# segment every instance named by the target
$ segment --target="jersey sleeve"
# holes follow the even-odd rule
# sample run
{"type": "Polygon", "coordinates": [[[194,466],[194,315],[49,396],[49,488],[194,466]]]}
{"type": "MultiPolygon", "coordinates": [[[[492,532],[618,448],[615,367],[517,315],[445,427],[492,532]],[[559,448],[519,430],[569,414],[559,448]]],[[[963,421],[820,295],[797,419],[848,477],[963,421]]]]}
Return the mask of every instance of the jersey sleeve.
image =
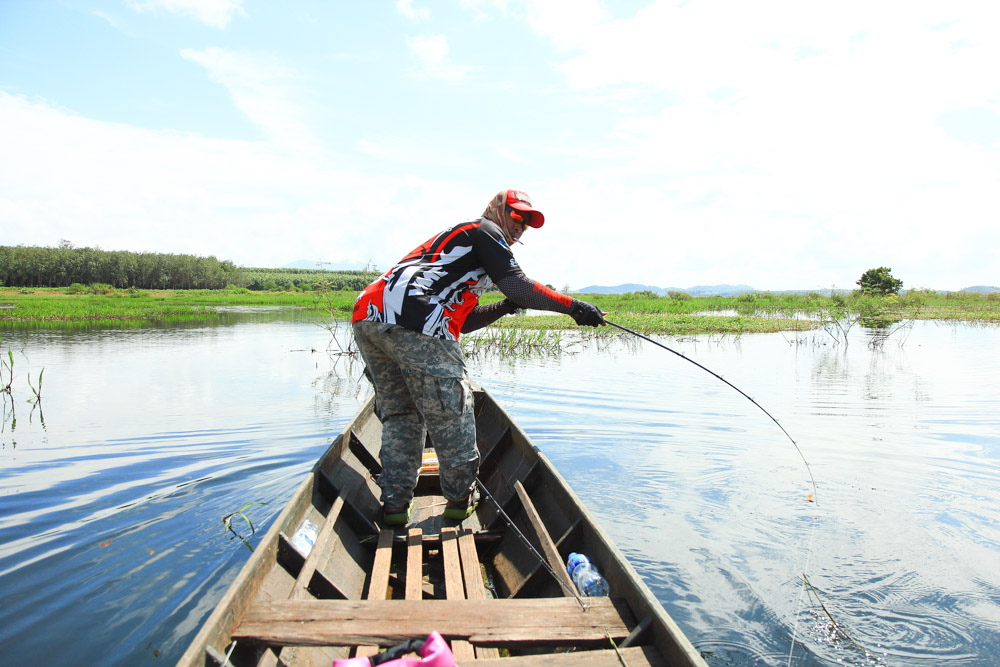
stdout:
{"type": "Polygon", "coordinates": [[[498,282],[497,286],[505,296],[522,308],[551,311],[563,314],[570,314],[574,299],[527,277],[520,270],[515,274],[509,275],[498,282]]]}
{"type": "Polygon", "coordinates": [[[573,299],[527,277],[518,264],[499,227],[487,218],[482,223],[476,231],[474,242],[479,258],[488,274],[500,291],[520,307],[568,314],[572,306],[573,299]]]}
{"type": "Polygon", "coordinates": [[[502,279],[513,274],[522,272],[507,242],[504,235],[498,226],[490,220],[483,218],[481,224],[475,229],[469,232],[478,259],[494,284],[498,284],[502,279]]]}

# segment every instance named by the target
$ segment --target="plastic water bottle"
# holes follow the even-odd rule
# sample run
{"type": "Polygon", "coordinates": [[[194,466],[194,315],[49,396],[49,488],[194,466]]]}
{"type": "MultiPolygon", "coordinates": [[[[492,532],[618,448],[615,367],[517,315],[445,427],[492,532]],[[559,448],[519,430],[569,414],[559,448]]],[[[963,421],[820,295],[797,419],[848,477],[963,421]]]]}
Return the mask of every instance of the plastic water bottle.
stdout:
{"type": "Polygon", "coordinates": [[[319,528],[315,523],[308,519],[304,520],[291,540],[291,544],[304,558],[308,556],[315,542],[319,528]]]}
{"type": "Polygon", "coordinates": [[[581,595],[590,597],[609,596],[609,586],[607,582],[601,575],[587,556],[577,553],[570,553],[567,563],[567,571],[581,595]]]}

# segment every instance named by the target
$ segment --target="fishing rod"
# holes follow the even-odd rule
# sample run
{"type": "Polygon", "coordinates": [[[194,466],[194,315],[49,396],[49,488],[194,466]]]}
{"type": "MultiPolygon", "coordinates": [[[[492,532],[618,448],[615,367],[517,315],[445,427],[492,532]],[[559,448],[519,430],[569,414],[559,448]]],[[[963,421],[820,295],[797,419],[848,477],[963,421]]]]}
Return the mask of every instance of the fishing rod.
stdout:
{"type": "Polygon", "coordinates": [[[779,427],[795,448],[806,467],[813,489],[813,499],[816,505],[819,506],[817,488],[808,462],[798,444],[780,422],[758,402],[738,387],[720,375],[700,363],[673,349],[647,336],[608,320],[604,319],[607,324],[668,351],[689,362],[718,379],[736,391],[747,399],[760,410],[779,427]]]}

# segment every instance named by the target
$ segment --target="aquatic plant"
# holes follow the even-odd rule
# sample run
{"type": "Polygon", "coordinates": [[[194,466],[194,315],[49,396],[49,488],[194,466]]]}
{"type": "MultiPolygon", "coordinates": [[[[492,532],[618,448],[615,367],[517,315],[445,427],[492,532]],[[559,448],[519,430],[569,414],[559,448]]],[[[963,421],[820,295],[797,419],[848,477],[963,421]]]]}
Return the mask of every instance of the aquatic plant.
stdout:
{"type": "Polygon", "coordinates": [[[28,402],[32,404],[40,403],[41,399],[42,379],[43,381],[44,368],[39,372],[38,379],[38,384],[37,389],[31,382],[31,378],[29,373],[27,380],[30,388],[33,394],[33,396],[28,402]]]}
{"type": "Polygon", "coordinates": [[[492,355],[507,357],[524,357],[538,355],[557,355],[569,350],[561,331],[545,329],[536,330],[513,328],[500,328],[492,325],[472,334],[465,335],[460,339],[464,355],[474,358],[492,355]]]}
{"type": "MultiPolygon", "coordinates": [[[[12,352],[9,347],[7,351],[9,360],[4,360],[0,361],[0,393],[4,393],[8,396],[12,396],[13,370],[14,361],[12,352]],[[7,373],[7,379],[5,384],[3,375],[5,369],[7,373]]],[[[0,344],[2,344],[2,338],[0,338],[0,344]]]]}
{"type": "Polygon", "coordinates": [[[336,322],[331,322],[323,325],[329,333],[331,338],[327,346],[327,352],[334,357],[355,357],[359,352],[352,331],[346,332],[346,341],[341,341],[341,334],[336,322]]]}
{"type": "MultiPolygon", "coordinates": [[[[866,291],[858,290],[848,294],[836,293],[832,294],[830,299],[817,305],[821,329],[830,335],[837,344],[842,343],[847,347],[849,331],[858,324],[873,331],[868,344],[874,348],[882,346],[890,337],[900,332],[908,333],[916,320],[921,318],[925,301],[917,296],[907,299],[903,299],[895,295],[881,296],[866,291]]],[[[901,344],[905,343],[906,336],[902,336],[901,344]]]]}
{"type": "MultiPolygon", "coordinates": [[[[9,345],[5,357],[0,356],[0,392],[3,396],[4,416],[2,424],[6,426],[9,417],[11,430],[16,429],[16,410],[14,398],[14,354],[9,345]]],[[[26,401],[32,405],[31,416],[38,409],[43,427],[44,425],[44,415],[42,411],[41,392],[44,373],[44,368],[38,373],[37,387],[32,383],[30,373],[26,377],[33,396],[26,401]]],[[[0,346],[4,340],[0,336],[0,346]]]]}
{"type": "Polygon", "coordinates": [[[268,503],[261,501],[253,501],[248,503],[236,511],[225,516],[222,520],[227,531],[233,535],[230,539],[239,539],[251,552],[255,551],[248,541],[247,537],[252,537],[256,529],[247,515],[243,512],[254,505],[265,505],[268,503]],[[232,524],[232,519],[237,516],[241,517],[249,527],[250,533],[246,538],[235,529],[232,524]]]}

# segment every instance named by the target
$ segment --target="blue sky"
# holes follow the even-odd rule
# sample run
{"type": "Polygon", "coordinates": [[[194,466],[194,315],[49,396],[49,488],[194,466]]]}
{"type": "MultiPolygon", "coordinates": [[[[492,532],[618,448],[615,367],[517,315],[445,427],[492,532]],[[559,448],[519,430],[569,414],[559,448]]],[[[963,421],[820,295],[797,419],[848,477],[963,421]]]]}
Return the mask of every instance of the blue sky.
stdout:
{"type": "Polygon", "coordinates": [[[326,261],[331,267],[388,266],[441,228],[478,216],[496,191],[510,187],[526,190],[548,218],[544,229],[528,231],[516,252],[528,276],[560,287],[633,282],[664,287],[744,282],[758,289],[850,287],[867,268],[889,266],[908,288],[954,289],[1000,281],[1000,6],[994,0],[925,2],[678,1],[494,0],[352,2],[220,0],[0,0],[0,244],[97,246],[110,249],[215,255],[244,266],[277,266],[303,259],[326,261]]]}

